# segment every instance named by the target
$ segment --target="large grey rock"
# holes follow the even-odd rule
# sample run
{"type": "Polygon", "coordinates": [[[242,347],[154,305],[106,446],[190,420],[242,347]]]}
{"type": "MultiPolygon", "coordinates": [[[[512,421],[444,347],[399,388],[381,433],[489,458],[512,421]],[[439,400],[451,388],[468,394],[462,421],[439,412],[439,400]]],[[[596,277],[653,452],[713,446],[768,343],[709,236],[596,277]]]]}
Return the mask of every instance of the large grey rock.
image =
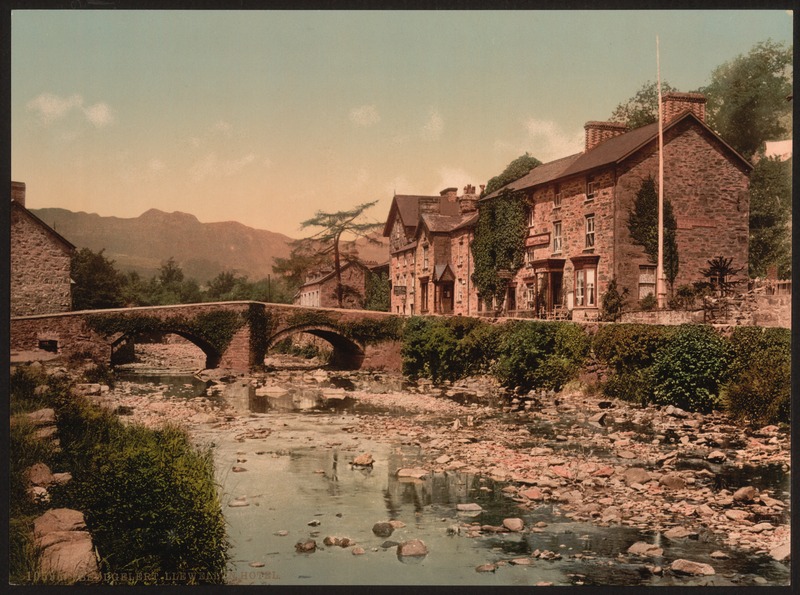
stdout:
{"type": "Polygon", "coordinates": [[[715,574],[715,571],[713,567],[707,564],[683,559],[678,559],[672,562],[670,567],[672,571],[681,574],[704,576],[710,576],[715,574]]]}

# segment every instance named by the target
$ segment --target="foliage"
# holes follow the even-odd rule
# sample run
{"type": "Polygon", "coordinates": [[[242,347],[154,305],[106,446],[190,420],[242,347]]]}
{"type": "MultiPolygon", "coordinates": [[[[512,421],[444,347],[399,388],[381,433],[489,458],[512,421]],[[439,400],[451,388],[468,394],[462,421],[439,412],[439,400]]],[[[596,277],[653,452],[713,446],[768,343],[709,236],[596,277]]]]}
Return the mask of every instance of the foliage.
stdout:
{"type": "Polygon", "coordinates": [[[728,411],[735,417],[756,424],[781,423],[790,423],[791,390],[791,334],[789,329],[773,328],[767,329],[756,327],[736,327],[730,338],[732,356],[729,371],[730,379],[721,392],[722,399],[728,411]]]}
{"type": "Polygon", "coordinates": [[[641,310],[646,311],[651,311],[657,309],[658,303],[656,296],[652,293],[648,293],[645,297],[640,300],[639,305],[641,310]]]}
{"type": "Polygon", "coordinates": [[[726,380],[730,355],[727,343],[722,339],[712,327],[701,325],[680,325],[670,338],[666,346],[655,354],[654,363],[652,368],[653,382],[650,398],[653,403],[664,405],[673,405],[691,411],[707,412],[719,406],[719,388],[726,380]]]}
{"type": "Polygon", "coordinates": [[[725,258],[721,256],[716,257],[707,261],[708,267],[700,271],[702,275],[710,280],[711,288],[717,290],[722,296],[727,295],[742,281],[731,279],[744,269],[734,267],[732,258],[725,258]]]}
{"type": "Polygon", "coordinates": [[[342,255],[340,246],[343,236],[351,236],[362,237],[373,243],[379,243],[369,235],[383,226],[379,223],[371,223],[360,221],[365,211],[375,205],[377,201],[360,204],[349,210],[330,213],[321,211],[317,211],[313,217],[301,223],[301,228],[314,227],[321,227],[320,231],[305,240],[306,245],[322,245],[316,254],[333,251],[333,266],[336,277],[336,296],[338,307],[343,308],[344,288],[341,277],[342,256],[351,261],[356,260],[354,256],[342,255]]]}
{"type": "Polygon", "coordinates": [[[782,161],[777,158],[762,158],[756,164],[751,174],[750,182],[749,247],[749,277],[765,277],[769,266],[778,266],[779,279],[789,278],[791,273],[791,231],[789,227],[792,211],[792,160],[782,161]]]}
{"type": "Polygon", "coordinates": [[[49,406],[49,400],[44,391],[50,380],[42,367],[38,366],[17,366],[10,375],[9,396],[11,414],[30,412],[49,406]]]}
{"type": "Polygon", "coordinates": [[[656,353],[667,344],[671,327],[641,324],[616,324],[601,326],[593,338],[592,347],[595,358],[608,368],[608,376],[601,386],[601,390],[606,396],[643,404],[647,402],[650,372],[656,353]]]}
{"type": "MultiPolygon", "coordinates": [[[[616,122],[626,123],[628,130],[658,122],[658,83],[653,81],[648,81],[637,91],[635,95],[626,101],[617,105],[612,114],[610,120],[616,122]]],[[[665,81],[662,81],[661,86],[662,95],[669,92],[673,92],[678,90],[665,81]]]]}
{"type": "Polygon", "coordinates": [[[400,340],[403,336],[403,330],[405,322],[403,318],[396,316],[389,316],[379,319],[370,319],[366,318],[342,323],[338,323],[334,326],[339,328],[343,335],[353,339],[364,345],[374,344],[387,340],[400,340]]]}
{"type": "Polygon", "coordinates": [[[532,321],[521,322],[513,321],[508,323],[500,339],[497,362],[495,366],[495,375],[506,388],[519,388],[526,390],[536,388],[560,390],[566,383],[577,375],[588,351],[589,341],[580,326],[569,323],[532,321]]]}
{"type": "Polygon", "coordinates": [[[390,283],[388,275],[384,273],[376,273],[369,271],[366,278],[365,304],[364,308],[368,310],[383,311],[390,311],[390,283]]]}
{"type": "Polygon", "coordinates": [[[72,255],[70,276],[74,283],[72,290],[72,310],[79,310],[114,308],[124,306],[123,289],[125,277],[117,271],[112,260],[107,259],[103,254],[103,250],[96,254],[87,248],[83,248],[72,255]]]}
{"type": "Polygon", "coordinates": [[[458,355],[465,368],[465,375],[490,374],[496,361],[502,333],[502,326],[481,322],[466,333],[460,341],[458,355]]]}
{"type": "Polygon", "coordinates": [[[719,66],[712,72],[710,84],[701,91],[708,97],[707,120],[713,129],[740,154],[749,160],[769,140],[778,140],[790,137],[792,129],[792,103],[786,99],[792,94],[793,71],[793,47],[767,40],[754,45],[749,52],[719,66]]]}
{"type": "Polygon", "coordinates": [[[699,288],[692,285],[681,285],[675,290],[674,295],[669,302],[669,308],[676,310],[689,310],[694,307],[696,299],[700,293],[699,288]]]}
{"type": "Polygon", "coordinates": [[[412,317],[407,320],[403,333],[403,345],[401,353],[403,358],[403,373],[412,378],[427,377],[435,381],[453,380],[488,369],[492,354],[489,350],[477,351],[478,344],[485,348],[490,346],[479,337],[486,337],[485,328],[491,326],[476,319],[465,318],[412,317]]]}
{"type": "Polygon", "coordinates": [[[521,178],[526,175],[534,168],[542,164],[540,161],[526,152],[526,153],[510,162],[502,173],[490,179],[487,184],[482,195],[487,195],[521,178]]]}
{"type": "MultiPolygon", "coordinates": [[[[658,192],[655,180],[650,176],[642,182],[629,215],[628,228],[634,243],[642,246],[653,264],[658,262],[658,192]]],[[[669,199],[664,196],[664,211],[663,215],[664,223],[663,245],[664,253],[664,275],[671,286],[678,274],[679,260],[676,238],[676,231],[677,225],[669,199]]]]}
{"type": "MultiPolygon", "coordinates": [[[[65,497],[86,515],[87,526],[102,557],[101,571],[113,573],[133,570],[153,574],[160,583],[184,582],[171,573],[186,573],[190,583],[219,583],[224,581],[228,544],[215,482],[211,451],[193,448],[186,431],[173,427],[154,430],[135,425],[124,425],[110,412],[97,408],[84,399],[73,395],[61,400],[57,409],[59,435],[74,478],[65,488],[65,497]]],[[[137,583],[136,574],[130,573],[130,580],[137,583]]]]}
{"type": "Polygon", "coordinates": [[[489,299],[493,296],[502,307],[507,289],[507,280],[498,277],[498,271],[507,271],[514,273],[522,266],[525,247],[525,241],[528,231],[525,205],[520,192],[503,191],[500,195],[481,203],[475,234],[475,238],[471,245],[474,264],[472,279],[482,299],[489,299]]]}
{"type": "Polygon", "coordinates": [[[282,279],[292,294],[296,293],[299,288],[303,285],[309,272],[324,265],[331,266],[330,254],[322,250],[312,241],[296,240],[291,243],[291,251],[288,258],[276,257],[271,271],[282,279]]]}
{"type": "Polygon", "coordinates": [[[621,316],[626,305],[626,298],[628,294],[628,289],[626,288],[620,293],[617,286],[616,277],[608,285],[607,291],[603,295],[601,299],[601,303],[600,320],[608,322],[616,322],[621,316]]]}
{"type": "Polygon", "coordinates": [[[228,311],[214,311],[201,313],[190,318],[182,315],[174,315],[163,318],[136,313],[131,314],[93,315],[86,320],[93,330],[108,335],[119,333],[133,336],[155,332],[169,332],[187,335],[207,344],[201,348],[211,347],[219,353],[224,352],[235,334],[245,323],[244,317],[239,313],[228,311]]]}

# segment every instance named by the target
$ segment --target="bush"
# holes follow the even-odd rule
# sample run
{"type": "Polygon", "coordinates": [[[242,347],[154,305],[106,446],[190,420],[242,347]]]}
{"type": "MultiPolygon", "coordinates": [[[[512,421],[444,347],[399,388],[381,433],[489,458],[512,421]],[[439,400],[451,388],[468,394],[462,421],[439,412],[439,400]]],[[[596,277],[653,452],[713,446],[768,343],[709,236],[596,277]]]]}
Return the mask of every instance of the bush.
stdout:
{"type": "Polygon", "coordinates": [[[653,403],[664,405],[673,405],[691,411],[708,412],[719,405],[719,388],[726,379],[730,357],[727,342],[722,339],[712,327],[700,325],[681,325],[674,333],[666,346],[655,354],[652,370],[653,382],[650,398],[653,403]]]}
{"type": "Polygon", "coordinates": [[[498,348],[498,359],[495,366],[495,375],[506,388],[521,387],[524,391],[536,388],[559,390],[578,373],[588,351],[589,341],[582,329],[577,325],[571,323],[547,322],[514,322],[504,324],[498,348]]]}
{"type": "Polygon", "coordinates": [[[759,424],[778,423],[790,423],[791,385],[791,338],[789,329],[765,329],[757,327],[736,327],[730,340],[732,360],[729,371],[730,379],[721,392],[722,400],[730,414],[736,418],[759,424]]]}
{"type": "Polygon", "coordinates": [[[479,323],[460,341],[458,348],[458,356],[465,366],[466,375],[490,374],[496,360],[502,332],[502,327],[487,323],[479,323]]]}
{"type": "Polygon", "coordinates": [[[415,317],[409,320],[406,326],[405,333],[406,340],[402,348],[403,366],[403,373],[412,378],[427,377],[436,382],[444,380],[453,380],[465,375],[465,364],[458,356],[459,337],[448,319],[440,319],[415,317]]]}
{"type": "Polygon", "coordinates": [[[91,405],[83,398],[73,396],[62,400],[57,415],[61,443],[74,479],[65,486],[63,498],[74,507],[84,511],[88,528],[102,557],[101,571],[114,573],[133,570],[156,574],[158,582],[171,583],[168,573],[196,573],[194,581],[189,577],[178,582],[216,583],[224,581],[227,559],[225,528],[215,484],[211,451],[193,448],[185,431],[171,427],[155,430],[133,425],[124,425],[111,413],[91,405]]]}
{"type": "Polygon", "coordinates": [[[625,287],[621,293],[618,289],[615,277],[609,284],[607,290],[603,295],[601,299],[601,305],[600,320],[610,322],[614,322],[620,318],[626,305],[626,299],[629,291],[625,287]]]}
{"type": "Polygon", "coordinates": [[[658,303],[657,299],[655,295],[650,293],[640,300],[639,304],[642,311],[651,311],[657,308],[658,303]]]}

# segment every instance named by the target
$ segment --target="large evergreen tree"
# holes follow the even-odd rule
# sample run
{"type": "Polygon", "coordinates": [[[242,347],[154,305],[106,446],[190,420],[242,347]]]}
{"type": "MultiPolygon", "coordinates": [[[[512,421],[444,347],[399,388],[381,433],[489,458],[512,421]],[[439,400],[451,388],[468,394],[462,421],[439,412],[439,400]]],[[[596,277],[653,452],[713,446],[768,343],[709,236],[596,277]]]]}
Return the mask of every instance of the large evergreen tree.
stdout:
{"type": "MultiPolygon", "coordinates": [[[[643,247],[651,262],[655,264],[658,259],[658,192],[656,183],[652,176],[644,180],[641,185],[629,214],[628,227],[633,242],[643,247]]],[[[679,265],[679,259],[676,240],[676,222],[670,201],[664,196],[664,274],[669,285],[673,285],[678,273],[679,265]]]]}
{"type": "Polygon", "coordinates": [[[102,250],[97,254],[87,248],[83,248],[72,255],[70,276],[74,284],[72,290],[72,310],[100,309],[124,306],[123,292],[124,278],[114,266],[114,262],[105,257],[102,250]]]}

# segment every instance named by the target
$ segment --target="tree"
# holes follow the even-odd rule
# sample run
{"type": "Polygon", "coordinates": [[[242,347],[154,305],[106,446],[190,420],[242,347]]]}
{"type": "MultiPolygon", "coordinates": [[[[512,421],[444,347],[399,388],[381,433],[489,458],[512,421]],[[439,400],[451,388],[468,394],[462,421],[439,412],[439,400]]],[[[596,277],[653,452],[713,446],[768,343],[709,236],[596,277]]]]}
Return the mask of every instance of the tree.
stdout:
{"type": "MultiPolygon", "coordinates": [[[[658,82],[648,81],[637,91],[635,95],[615,108],[611,116],[611,121],[625,123],[630,130],[658,121],[658,82]]],[[[664,80],[661,85],[662,94],[669,92],[673,92],[677,90],[664,80]]]]}
{"type": "Polygon", "coordinates": [[[535,167],[541,165],[540,161],[527,153],[510,162],[503,172],[489,180],[483,194],[488,195],[508,184],[521,178],[526,175],[535,167]]]}
{"type": "MultiPolygon", "coordinates": [[[[631,210],[629,214],[628,227],[631,237],[634,243],[642,246],[653,264],[658,262],[658,193],[655,181],[651,176],[644,180],[637,194],[631,210]]],[[[676,240],[676,222],[670,201],[664,197],[664,274],[671,288],[677,276],[679,265],[679,259],[676,240]]]]}
{"type": "MultiPolygon", "coordinates": [[[[208,297],[215,299],[220,299],[227,294],[230,294],[239,281],[240,279],[236,277],[234,273],[229,271],[222,271],[213,279],[209,283],[207,290],[208,297]]],[[[247,281],[245,277],[243,281],[247,281]]]]}
{"type": "Polygon", "coordinates": [[[325,250],[317,243],[307,240],[296,240],[290,243],[292,248],[288,258],[275,258],[272,268],[273,273],[281,277],[289,291],[293,294],[302,286],[309,271],[318,267],[331,264],[330,252],[325,250]]]}
{"type": "Polygon", "coordinates": [[[792,104],[788,99],[792,92],[793,71],[793,47],[767,40],[756,44],[749,52],[719,66],[712,72],[710,84],[701,90],[707,97],[707,122],[722,138],[747,159],[751,159],[767,140],[780,140],[788,138],[792,130],[792,104]]]}
{"type": "Polygon", "coordinates": [[[162,285],[166,287],[175,286],[179,285],[184,279],[184,274],[182,269],[175,261],[174,257],[170,257],[165,263],[162,263],[159,273],[159,280],[162,285]]]}
{"type": "Polygon", "coordinates": [[[750,277],[765,277],[768,267],[777,265],[780,278],[788,278],[791,270],[791,232],[789,226],[792,209],[792,161],[781,161],[776,158],[763,158],[757,162],[751,175],[750,186],[750,197],[749,272],[750,277]]]}
{"type": "Polygon", "coordinates": [[[369,271],[366,274],[365,302],[364,308],[368,310],[385,311],[390,311],[390,283],[388,274],[369,271]]]}
{"type": "Polygon", "coordinates": [[[114,266],[114,261],[110,260],[103,255],[104,249],[97,254],[87,248],[83,248],[72,255],[70,276],[74,282],[72,290],[72,310],[102,309],[124,306],[123,290],[124,278],[114,266]]]}
{"type": "Polygon", "coordinates": [[[301,223],[301,228],[314,227],[322,227],[321,231],[304,240],[309,244],[313,246],[316,242],[322,246],[321,250],[316,251],[317,254],[329,250],[333,251],[333,265],[336,278],[336,287],[335,291],[338,307],[342,309],[345,289],[342,283],[341,273],[343,256],[348,260],[355,260],[354,255],[344,254],[340,251],[340,244],[343,235],[361,237],[373,243],[379,243],[368,234],[380,228],[383,224],[358,221],[365,211],[375,205],[378,201],[373,201],[358,205],[352,209],[332,213],[317,211],[313,217],[301,223]]]}

